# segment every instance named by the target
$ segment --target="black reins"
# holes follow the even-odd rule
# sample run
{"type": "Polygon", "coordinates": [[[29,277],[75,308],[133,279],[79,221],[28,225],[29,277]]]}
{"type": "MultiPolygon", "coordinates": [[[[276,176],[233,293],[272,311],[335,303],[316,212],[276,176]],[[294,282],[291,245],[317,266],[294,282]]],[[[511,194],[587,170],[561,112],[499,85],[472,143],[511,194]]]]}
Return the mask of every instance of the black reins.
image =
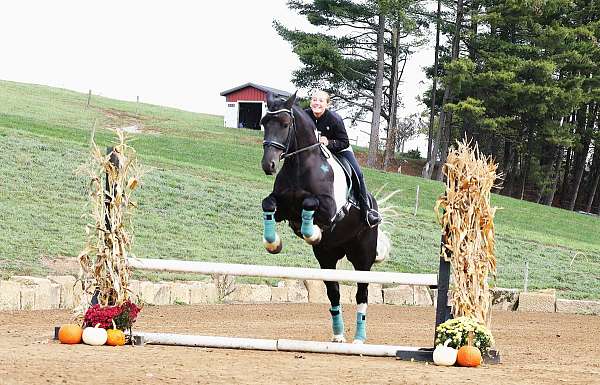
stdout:
{"type": "Polygon", "coordinates": [[[315,147],[319,146],[321,144],[319,142],[299,149],[293,152],[289,152],[289,148],[291,143],[292,134],[295,142],[296,140],[296,130],[295,117],[292,109],[280,109],[275,111],[267,111],[266,114],[270,115],[274,115],[283,112],[287,113],[291,116],[291,120],[292,120],[290,129],[289,129],[285,144],[276,141],[270,140],[263,140],[263,147],[270,146],[279,149],[284,151],[280,156],[280,160],[284,158],[284,160],[297,154],[315,147]]]}

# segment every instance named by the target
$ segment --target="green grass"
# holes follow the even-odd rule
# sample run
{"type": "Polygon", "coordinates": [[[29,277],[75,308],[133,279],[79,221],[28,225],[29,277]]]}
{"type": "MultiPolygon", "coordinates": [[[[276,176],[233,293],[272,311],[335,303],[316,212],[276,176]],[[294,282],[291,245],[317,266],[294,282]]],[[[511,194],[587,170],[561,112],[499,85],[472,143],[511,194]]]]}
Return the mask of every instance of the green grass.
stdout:
{"type": "MultiPolygon", "coordinates": [[[[145,133],[133,136],[131,143],[136,149],[142,163],[151,168],[136,196],[139,206],[134,223],[134,254],[143,257],[316,267],[316,262],[308,246],[293,236],[287,226],[279,223],[279,231],[284,243],[283,253],[274,256],[265,252],[262,246],[261,199],[270,192],[274,178],[264,175],[260,167],[262,149],[260,132],[223,128],[222,117],[188,112],[170,108],[93,97],[90,108],[86,108],[87,95],[54,88],[0,81],[0,210],[3,228],[0,234],[0,275],[25,274],[43,275],[50,272],[42,260],[64,256],[75,257],[83,247],[85,217],[87,213],[86,188],[88,181],[75,174],[75,169],[87,159],[91,129],[96,124],[96,141],[101,145],[110,145],[116,138],[107,128],[141,123],[145,133]]],[[[561,296],[571,298],[600,298],[600,236],[600,219],[494,195],[491,203],[503,208],[496,215],[496,231],[498,267],[498,286],[522,287],[524,262],[529,261],[529,289],[553,287],[558,289],[561,296]]],[[[367,182],[372,191],[384,185],[386,191],[401,190],[391,201],[399,207],[400,216],[390,230],[394,244],[393,256],[376,270],[415,272],[435,272],[437,268],[440,231],[432,210],[436,198],[443,190],[443,184],[418,178],[365,169],[367,182]],[[413,213],[417,185],[420,186],[420,206],[415,217],[413,213]]],[[[144,274],[155,279],[179,277],[189,279],[190,275],[157,274],[144,274]]]]}

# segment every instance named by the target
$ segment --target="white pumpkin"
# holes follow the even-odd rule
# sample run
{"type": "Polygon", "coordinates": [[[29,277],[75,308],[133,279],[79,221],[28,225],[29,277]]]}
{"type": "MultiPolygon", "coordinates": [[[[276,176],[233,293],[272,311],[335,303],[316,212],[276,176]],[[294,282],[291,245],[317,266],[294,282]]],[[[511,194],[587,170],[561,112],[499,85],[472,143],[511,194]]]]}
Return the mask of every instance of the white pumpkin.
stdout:
{"type": "Polygon", "coordinates": [[[103,328],[98,327],[101,324],[98,324],[94,327],[87,327],[83,330],[82,339],[85,344],[96,346],[104,345],[107,340],[107,331],[103,328]]]}
{"type": "Polygon", "coordinates": [[[451,347],[448,347],[448,344],[452,341],[449,339],[445,341],[444,345],[438,345],[435,349],[433,353],[433,360],[436,365],[445,366],[451,366],[455,364],[457,357],[457,350],[451,347]]]}

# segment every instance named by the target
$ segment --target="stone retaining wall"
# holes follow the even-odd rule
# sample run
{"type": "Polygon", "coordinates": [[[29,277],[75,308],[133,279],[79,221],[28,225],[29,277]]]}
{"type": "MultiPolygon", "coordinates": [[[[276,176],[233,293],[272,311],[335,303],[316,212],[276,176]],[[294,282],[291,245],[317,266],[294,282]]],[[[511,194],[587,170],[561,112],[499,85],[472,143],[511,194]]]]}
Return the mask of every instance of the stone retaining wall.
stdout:
{"type": "MultiPolygon", "coordinates": [[[[206,281],[174,282],[153,282],[131,280],[130,286],[133,296],[150,305],[225,303],[283,303],[287,302],[300,303],[329,303],[323,281],[311,280],[281,280],[276,286],[249,284],[236,284],[220,290],[215,283],[206,281]],[[219,298],[218,292],[229,293],[223,298],[219,298]]],[[[0,282],[0,310],[21,310],[70,309],[80,303],[82,290],[73,276],[49,276],[45,278],[22,276],[14,276],[9,280],[0,282]]],[[[549,290],[538,292],[520,292],[516,289],[506,289],[496,288],[492,290],[493,309],[506,310],[592,314],[600,315],[600,301],[581,301],[557,299],[555,291],[549,290]]],[[[438,292],[422,286],[401,285],[383,288],[380,284],[369,284],[369,303],[376,304],[419,306],[435,306],[438,292]]],[[[355,303],[356,286],[340,285],[341,301],[344,305],[355,303]]]]}

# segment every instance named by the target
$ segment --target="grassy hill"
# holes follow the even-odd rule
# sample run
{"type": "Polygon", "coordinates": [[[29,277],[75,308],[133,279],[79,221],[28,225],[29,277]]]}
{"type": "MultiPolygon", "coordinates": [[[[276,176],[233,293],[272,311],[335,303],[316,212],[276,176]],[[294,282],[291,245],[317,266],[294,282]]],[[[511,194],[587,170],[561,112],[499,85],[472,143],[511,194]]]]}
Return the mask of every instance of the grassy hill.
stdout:
{"type": "MultiPolygon", "coordinates": [[[[143,133],[130,135],[141,162],[150,168],[137,195],[139,210],[135,219],[134,254],[143,257],[316,267],[310,248],[293,236],[287,226],[280,224],[278,228],[284,243],[283,253],[274,256],[267,254],[262,247],[261,199],[270,192],[274,178],[264,175],[260,167],[261,147],[261,132],[223,128],[222,116],[205,115],[157,106],[93,97],[91,107],[86,107],[87,95],[50,87],[0,81],[0,211],[3,227],[0,233],[0,275],[26,274],[43,275],[57,270],[58,263],[72,261],[83,247],[85,216],[87,212],[86,189],[88,181],[74,173],[87,156],[91,130],[96,121],[96,142],[109,146],[116,137],[106,128],[139,124],[143,133]]],[[[575,213],[494,195],[491,203],[502,208],[496,215],[497,233],[498,287],[522,287],[524,262],[529,261],[529,289],[555,287],[564,298],[600,298],[600,218],[575,213]]],[[[391,202],[399,207],[400,215],[391,231],[394,246],[393,255],[386,263],[377,266],[378,270],[413,272],[435,272],[437,268],[440,231],[432,209],[436,198],[443,190],[443,184],[418,178],[365,169],[366,178],[371,191],[385,185],[385,191],[401,190],[391,202]],[[413,216],[416,187],[420,186],[420,205],[417,215],[413,216]]]]}

